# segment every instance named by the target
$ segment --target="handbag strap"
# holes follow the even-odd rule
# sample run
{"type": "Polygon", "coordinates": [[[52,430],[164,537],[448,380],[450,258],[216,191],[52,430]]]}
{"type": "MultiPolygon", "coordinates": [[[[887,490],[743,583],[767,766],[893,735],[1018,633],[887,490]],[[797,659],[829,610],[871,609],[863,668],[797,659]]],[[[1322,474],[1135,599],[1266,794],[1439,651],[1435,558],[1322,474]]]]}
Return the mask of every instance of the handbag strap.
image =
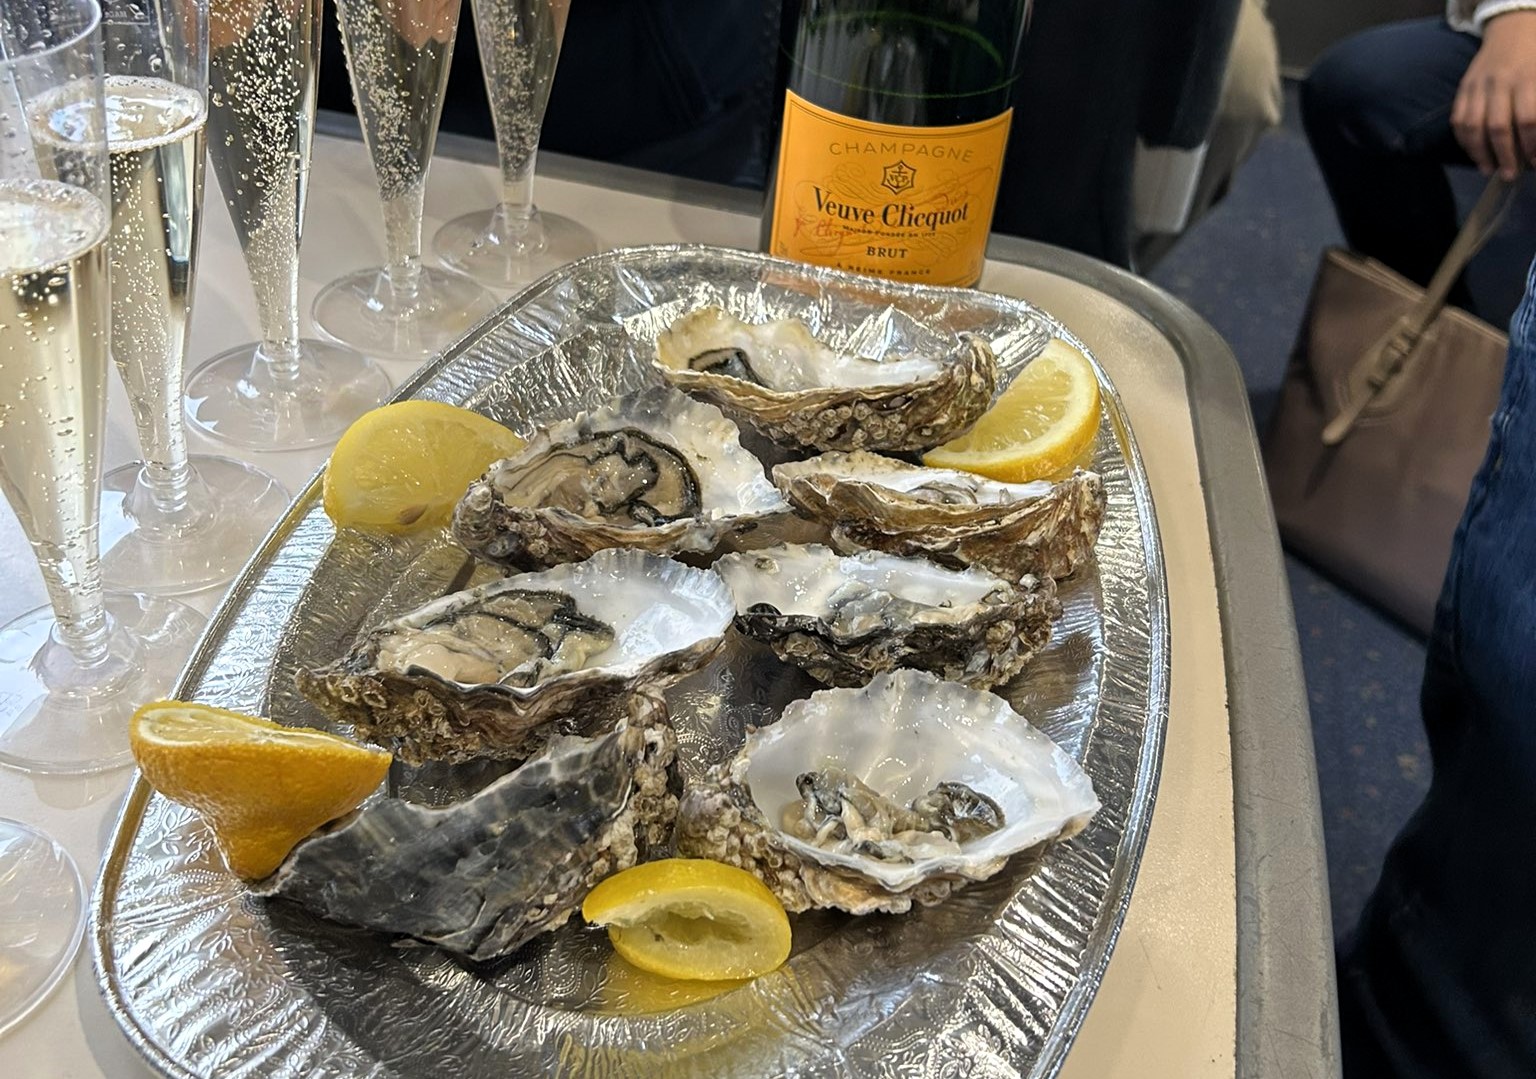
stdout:
{"type": "Polygon", "coordinates": [[[1361,385],[1364,391],[1353,394],[1322,432],[1322,442],[1330,447],[1342,442],[1366,408],[1402,370],[1419,341],[1443,309],[1450,291],[1462,271],[1498,228],[1510,204],[1516,184],[1496,176],[1491,178],[1446,254],[1420,300],[1404,314],[1382,338],[1359,358],[1345,386],[1361,385]]]}

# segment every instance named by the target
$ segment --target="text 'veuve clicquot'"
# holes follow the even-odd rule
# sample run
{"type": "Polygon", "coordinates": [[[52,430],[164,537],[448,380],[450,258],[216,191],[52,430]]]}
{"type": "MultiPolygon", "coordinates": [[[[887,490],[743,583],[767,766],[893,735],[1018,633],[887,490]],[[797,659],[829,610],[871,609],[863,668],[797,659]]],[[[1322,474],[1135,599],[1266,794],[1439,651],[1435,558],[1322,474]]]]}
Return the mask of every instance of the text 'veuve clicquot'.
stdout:
{"type": "Polygon", "coordinates": [[[940,285],[973,285],[980,277],[998,189],[1011,112],[1009,101],[1028,17],[1029,0],[802,0],[797,18],[785,30],[788,82],[778,156],[765,213],[765,245],[771,254],[899,280],[940,285]]]}

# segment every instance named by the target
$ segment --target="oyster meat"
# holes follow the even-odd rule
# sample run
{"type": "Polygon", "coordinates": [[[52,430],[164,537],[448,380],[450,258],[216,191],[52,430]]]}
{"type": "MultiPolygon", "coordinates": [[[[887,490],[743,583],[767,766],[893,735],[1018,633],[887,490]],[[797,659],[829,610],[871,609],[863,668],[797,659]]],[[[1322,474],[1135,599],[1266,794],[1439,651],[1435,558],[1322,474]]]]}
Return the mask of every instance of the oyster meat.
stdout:
{"type": "Polygon", "coordinates": [[[825,689],[787,707],[777,723],[749,732],[741,752],[685,791],[678,813],[676,845],[680,855],[709,858],[744,868],[760,878],[790,911],[836,907],[854,914],[908,911],[914,902],[932,906],[966,883],[994,877],[1014,854],[1051,839],[1071,836],[1083,828],[1100,806],[1090,780],[1074,760],[1000,698],[919,671],[903,670],[878,676],[862,689],[825,689]],[[783,810],[805,803],[801,780],[809,771],[821,775],[809,783],[838,793],[838,818],[848,821],[845,794],[867,790],[921,818],[953,818],[954,835],[905,845],[907,850],[863,850],[856,844],[821,844],[794,820],[786,827],[783,810]]]}
{"type": "Polygon", "coordinates": [[[516,456],[497,462],[470,487],[455,509],[452,535],[477,557],[514,569],[538,568],[583,559],[604,548],[631,547],[662,554],[711,551],[727,534],[748,530],[765,518],[787,512],[787,506],[765,475],[761,463],[739,445],[740,431],[718,409],[663,386],[653,386],[539,431],[516,456]]]}
{"type": "Polygon", "coordinates": [[[781,659],[804,669],[824,685],[860,686],[876,674],[902,667],[918,668],[976,688],[988,688],[1012,678],[1049,640],[1052,623],[1061,610],[1053,580],[1028,576],[1014,584],[982,568],[950,569],[923,559],[866,551],[843,558],[823,545],[783,545],[720,557],[714,567],[735,595],[737,628],[770,645],[781,659]]]}
{"type": "Polygon", "coordinates": [[[1002,809],[991,799],[962,783],[943,782],[905,807],[880,794],[846,770],[836,767],[802,774],[795,781],[801,798],[784,809],[781,822],[785,832],[824,850],[865,855],[879,860],[909,862],[941,855],[959,856],[962,844],[1001,829],[1006,822],[1002,809]]]}
{"type": "Polygon", "coordinates": [[[996,359],[989,345],[977,336],[960,335],[951,356],[874,359],[839,353],[814,337],[806,325],[796,318],[751,325],[712,305],[684,315],[657,337],[657,367],[671,384],[720,406],[730,417],[754,427],[770,439],[794,448],[911,451],[934,447],[967,430],[990,405],[997,378],[996,359]]]}
{"type": "Polygon", "coordinates": [[[773,467],[773,479],[796,510],[829,528],[834,544],[843,549],[871,548],[895,554],[923,556],[949,566],[982,566],[1013,581],[1031,574],[1059,579],[1069,576],[1090,557],[1103,521],[1106,503],[1102,479],[1096,473],[1080,470],[1058,483],[1007,484],[959,471],[928,468],[866,452],[830,453],[773,467]]]}
{"type": "Polygon", "coordinates": [[[299,671],[298,688],[332,719],[350,725],[358,737],[391,744],[408,763],[434,759],[458,761],[484,756],[515,760],[531,756],[555,733],[590,734],[613,726],[630,696],[641,687],[662,688],[708,662],[735,615],[731,594],[719,575],[641,551],[607,548],[583,562],[510,577],[447,596],[368,631],[344,658],[323,667],[299,671]]]}
{"type": "Polygon", "coordinates": [[[374,801],[300,842],[273,874],[253,887],[255,894],[292,900],[330,920],[380,931],[403,934],[479,961],[509,954],[534,937],[564,924],[599,880],[660,852],[668,841],[677,805],[676,739],[659,696],[640,693],[631,699],[628,716],[612,731],[594,738],[567,736],[553,739],[546,751],[462,801],[435,808],[391,797],[374,801]]]}

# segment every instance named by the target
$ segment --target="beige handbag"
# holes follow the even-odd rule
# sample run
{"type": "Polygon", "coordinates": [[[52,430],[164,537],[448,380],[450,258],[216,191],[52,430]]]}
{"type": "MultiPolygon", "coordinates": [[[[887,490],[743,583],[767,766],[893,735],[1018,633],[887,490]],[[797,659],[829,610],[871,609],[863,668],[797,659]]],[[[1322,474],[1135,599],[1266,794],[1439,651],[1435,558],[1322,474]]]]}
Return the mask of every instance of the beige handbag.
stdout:
{"type": "Polygon", "coordinates": [[[1281,536],[1290,548],[1419,631],[1428,633],[1455,531],[1488,442],[1490,419],[1498,400],[1507,344],[1506,335],[1444,301],[1455,279],[1501,221],[1514,185],[1492,179],[1428,287],[1420,288],[1378,262],[1336,249],[1325,252],[1262,451],[1281,536]]]}

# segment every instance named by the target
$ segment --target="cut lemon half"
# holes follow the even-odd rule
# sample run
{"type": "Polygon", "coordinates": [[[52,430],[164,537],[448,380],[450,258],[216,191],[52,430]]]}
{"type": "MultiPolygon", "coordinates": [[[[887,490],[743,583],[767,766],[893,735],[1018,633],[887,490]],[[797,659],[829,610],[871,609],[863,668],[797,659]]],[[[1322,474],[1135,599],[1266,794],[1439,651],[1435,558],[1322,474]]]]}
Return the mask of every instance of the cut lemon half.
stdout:
{"type": "Polygon", "coordinates": [[[382,781],[391,763],[391,754],[319,730],[283,726],[265,719],[200,704],[167,700],[143,705],[130,721],[130,747],[145,780],[165,797],[196,810],[210,826],[231,870],[243,878],[259,878],[273,872],[297,842],[322,825],[355,809],[382,781]]]}
{"type": "Polygon", "coordinates": [[[968,432],[922,455],[927,466],[963,470],[1006,482],[1024,482],[1055,477],[1072,467],[1090,449],[1100,423],[1100,397],[1096,373],[1084,354],[1063,340],[1053,338],[1041,353],[1026,366],[992,406],[968,432]]]}
{"type": "Polygon", "coordinates": [[[789,957],[792,933],[783,906],[761,882],[742,869],[709,860],[673,858],[642,864],[608,877],[588,894],[581,911],[590,923],[607,926],[612,946],[621,957],[642,970],[674,979],[709,981],[751,978],[773,971],[789,957]]]}
{"type": "Polygon", "coordinates": [[[387,405],[364,414],[347,429],[333,451],[323,479],[323,507],[337,527],[401,533],[445,525],[466,488],[494,462],[517,453],[525,442],[503,425],[470,410],[439,402],[411,400],[387,405]]]}

